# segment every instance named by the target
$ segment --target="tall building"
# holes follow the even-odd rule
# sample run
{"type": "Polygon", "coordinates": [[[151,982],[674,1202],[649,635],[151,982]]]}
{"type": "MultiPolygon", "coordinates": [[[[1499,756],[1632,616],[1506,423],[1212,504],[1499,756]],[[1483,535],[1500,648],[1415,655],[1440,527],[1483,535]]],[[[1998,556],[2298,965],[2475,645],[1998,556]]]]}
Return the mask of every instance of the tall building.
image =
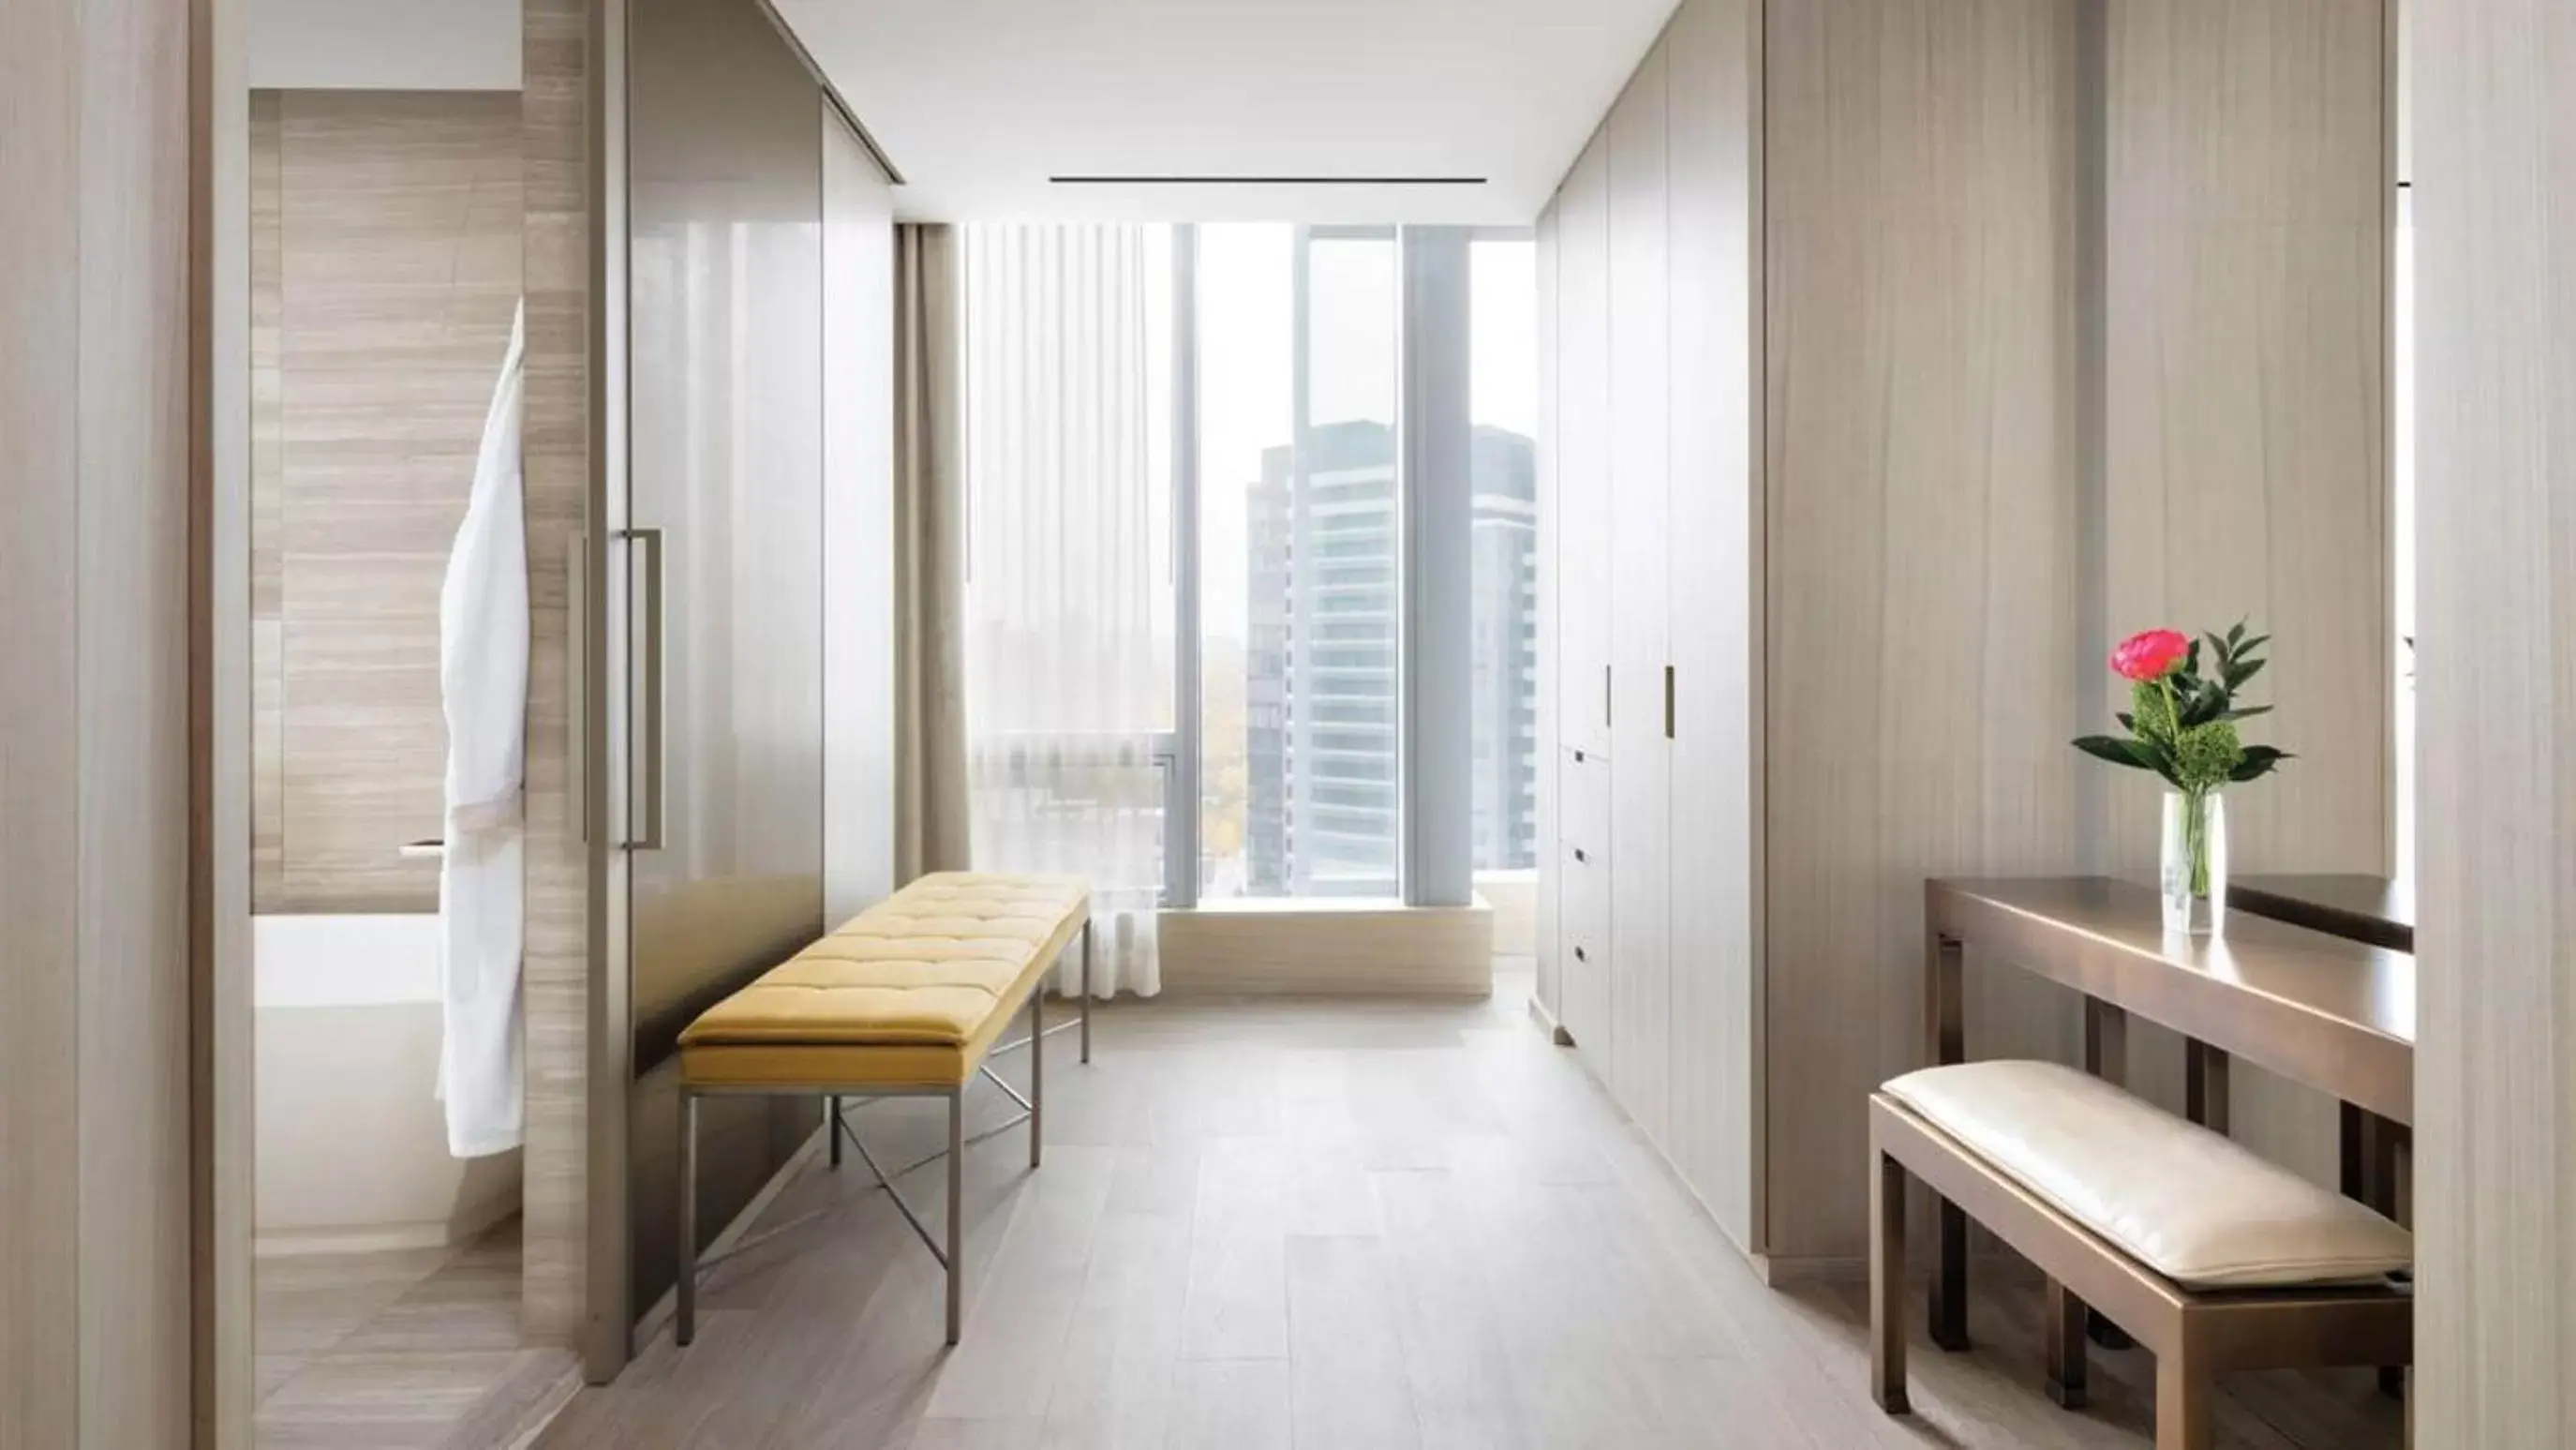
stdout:
{"type": "MultiPolygon", "coordinates": [[[[1265,450],[1262,477],[1248,494],[1248,559],[1246,892],[1255,895],[1394,895],[1399,888],[1398,651],[1400,516],[1393,429],[1364,419],[1311,429],[1304,470],[1288,445],[1265,450]]],[[[1499,429],[1478,428],[1472,444],[1474,775],[1472,795],[1474,860],[1479,869],[1521,869],[1536,864],[1535,467],[1531,440],[1499,429]]]]}
{"type": "Polygon", "coordinates": [[[1400,526],[1393,430],[1384,423],[1359,419],[1310,428],[1303,466],[1290,445],[1266,449],[1248,517],[1249,576],[1247,674],[1248,774],[1247,891],[1253,894],[1392,896],[1399,890],[1397,680],[1400,526]]]}
{"type": "Polygon", "coordinates": [[[1531,439],[1502,429],[1479,425],[1471,443],[1471,580],[1472,860],[1477,870],[1527,870],[1537,865],[1538,688],[1537,683],[1535,457],[1531,439]]]}

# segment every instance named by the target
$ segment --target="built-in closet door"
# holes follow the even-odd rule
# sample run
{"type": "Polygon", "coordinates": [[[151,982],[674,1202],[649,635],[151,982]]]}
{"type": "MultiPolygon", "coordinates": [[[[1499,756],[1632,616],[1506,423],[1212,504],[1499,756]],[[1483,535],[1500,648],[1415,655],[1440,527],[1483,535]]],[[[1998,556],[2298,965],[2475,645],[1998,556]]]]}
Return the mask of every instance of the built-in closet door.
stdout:
{"type": "Polygon", "coordinates": [[[1612,521],[1608,166],[1606,139],[1596,134],[1560,190],[1554,233],[1557,348],[1554,356],[1558,443],[1553,455],[1558,660],[1555,672],[1558,782],[1555,857],[1549,864],[1559,879],[1556,1010],[1560,1024],[1605,1076],[1612,1028],[1608,968],[1611,922],[1610,741],[1612,521]]]}
{"type": "Polygon", "coordinates": [[[1669,1116],[1670,888],[1668,828],[1671,817],[1669,555],[1669,314],[1664,51],[1650,53],[1608,119],[1612,570],[1608,592],[1612,621],[1612,930],[1613,1053],[1609,1077],[1614,1093],[1646,1133],[1661,1139],[1669,1116]]]}
{"type": "MultiPolygon", "coordinates": [[[[631,0],[629,70],[631,448],[624,547],[609,557],[626,572],[631,601],[619,684],[629,711],[623,772],[628,870],[628,928],[633,1080],[628,1127],[631,1311],[640,1312],[672,1284],[676,1249],[677,1033],[700,1012],[820,935],[823,922],[822,566],[824,437],[823,95],[761,8],[728,0],[631,0]]],[[[818,1121],[812,1102],[730,1097],[708,1102],[701,1116],[700,1230],[718,1231],[782,1165],[818,1121]]]]}
{"type": "Polygon", "coordinates": [[[1678,12],[1663,45],[1667,60],[1671,355],[1669,650],[1676,678],[1670,778],[1671,1093],[1666,1153],[1739,1247],[1759,1251],[1753,1232],[1756,1003],[1753,974],[1755,600],[1757,596],[1754,380],[1758,343],[1752,191],[1756,140],[1751,120],[1755,18],[1752,0],[1696,0],[1678,12]]]}

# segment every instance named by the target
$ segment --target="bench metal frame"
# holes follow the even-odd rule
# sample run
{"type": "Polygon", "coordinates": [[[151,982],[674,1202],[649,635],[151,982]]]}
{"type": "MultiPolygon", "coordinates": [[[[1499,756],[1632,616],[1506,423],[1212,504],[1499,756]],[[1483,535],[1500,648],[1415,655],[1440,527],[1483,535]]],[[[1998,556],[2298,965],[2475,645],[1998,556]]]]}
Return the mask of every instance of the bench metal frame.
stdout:
{"type": "Polygon", "coordinates": [[[977,1137],[978,1142],[1025,1121],[1029,1124],[1029,1168],[1041,1167],[1044,1092],[1043,1039],[1067,1031],[1080,1032],[1080,1061],[1088,1065],[1092,1054],[1093,972],[1093,921],[1087,915],[1080,933],[1080,1018],[1048,1027],[1043,1020],[1047,982],[1074,943],[1060,949],[1035,982],[1026,1001],[1028,1035],[992,1046],[967,1080],[954,1085],[903,1085],[822,1083],[692,1086],[684,1077],[680,1088],[679,1253],[674,1325],[675,1343],[685,1348],[695,1338],[696,1296],[701,1274],[731,1254],[701,1257],[697,1251],[698,1100],[718,1096],[815,1097],[823,1100],[829,1167],[840,1167],[844,1137],[870,1169],[908,1225],[945,1271],[946,1344],[960,1343],[964,1305],[963,1108],[965,1090],[979,1076],[993,1082],[1022,1109],[977,1137]],[[844,1115],[844,1102],[911,1097],[943,1097],[947,1103],[947,1148],[888,1175],[844,1115]],[[945,1241],[933,1236],[918,1212],[896,1186],[896,1179],[941,1158],[947,1165],[945,1241]],[[992,1068],[991,1059],[1023,1047],[1029,1048],[1031,1091],[1025,1098],[992,1068]]]}
{"type": "MultiPolygon", "coordinates": [[[[2132,1259],[1893,1098],[1876,1092],[1870,1099],[1872,1234],[1870,1254],[1872,1393],[1888,1414],[1906,1414],[1906,1176],[1909,1171],[1937,1195],[1944,1211],[1972,1217],[2048,1276],[2045,1333],[2050,1397],[2070,1409],[2083,1406],[2086,1392],[2085,1326],[2088,1308],[2101,1310],[2155,1355],[2157,1450],[2206,1450],[2211,1444],[2216,1375],[2242,1370],[2412,1364],[2413,1298],[2388,1286],[2300,1287],[2200,1292],[2188,1290],[2132,1259]]],[[[1930,1338],[1951,1352],[1968,1349],[1963,1283],[1933,1297],[1930,1338]]]]}

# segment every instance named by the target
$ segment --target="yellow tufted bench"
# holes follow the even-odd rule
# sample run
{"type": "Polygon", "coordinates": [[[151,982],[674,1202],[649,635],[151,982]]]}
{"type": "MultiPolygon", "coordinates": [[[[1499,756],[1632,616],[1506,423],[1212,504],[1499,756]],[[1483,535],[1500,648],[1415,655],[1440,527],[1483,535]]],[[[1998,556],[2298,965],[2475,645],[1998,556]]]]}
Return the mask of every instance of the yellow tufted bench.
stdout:
{"type": "Polygon", "coordinates": [[[1088,888],[1081,878],[950,872],[924,875],[706,1011],[681,1034],[681,1213],[676,1338],[684,1346],[693,1338],[697,1264],[695,1206],[698,1099],[723,1094],[819,1096],[825,1100],[831,1164],[838,1166],[846,1136],[947,1272],[947,1342],[958,1343],[962,1322],[962,1102],[964,1090],[980,1073],[1001,1087],[1023,1110],[1003,1126],[1029,1121],[1031,1167],[1041,1161],[1044,1037],[1079,1027],[1082,1061],[1090,1060],[1092,948],[1088,888]],[[947,1231],[944,1243],[934,1238],[843,1117],[844,1097],[925,1096],[948,1098],[947,1231]],[[1077,938],[1082,942],[1082,1009],[1079,1023],[1042,1024],[1043,980],[1077,938]],[[1026,1044],[1030,1049],[1031,1094],[1024,1098],[986,1064],[990,1055],[1026,1044]],[[1001,1033],[1024,1004],[1030,1018],[1027,1038],[1000,1044],[1001,1033]]]}

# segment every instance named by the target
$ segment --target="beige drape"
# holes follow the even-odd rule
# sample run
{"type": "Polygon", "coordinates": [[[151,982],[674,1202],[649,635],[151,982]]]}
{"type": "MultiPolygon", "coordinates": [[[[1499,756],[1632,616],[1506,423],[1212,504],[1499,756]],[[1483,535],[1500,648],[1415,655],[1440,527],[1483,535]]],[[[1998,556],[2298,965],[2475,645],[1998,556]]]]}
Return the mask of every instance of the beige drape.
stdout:
{"type": "Polygon", "coordinates": [[[955,235],[946,225],[904,224],[898,228],[895,275],[896,417],[895,521],[896,605],[896,876],[900,883],[931,871],[968,869],[970,854],[962,636],[965,544],[963,451],[959,426],[959,321],[955,235]]]}

